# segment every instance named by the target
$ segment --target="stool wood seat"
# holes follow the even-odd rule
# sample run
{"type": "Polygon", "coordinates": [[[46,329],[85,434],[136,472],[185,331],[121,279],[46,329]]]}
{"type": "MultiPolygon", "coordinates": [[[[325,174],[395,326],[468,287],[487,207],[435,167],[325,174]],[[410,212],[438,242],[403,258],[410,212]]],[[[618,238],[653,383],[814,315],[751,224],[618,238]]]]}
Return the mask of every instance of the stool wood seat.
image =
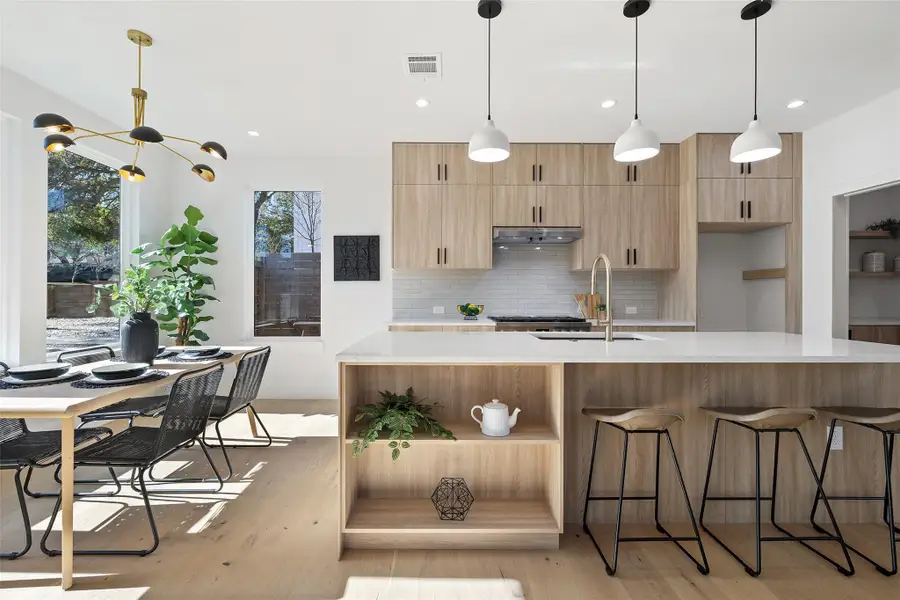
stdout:
{"type": "Polygon", "coordinates": [[[844,421],[867,425],[882,425],[895,424],[895,427],[888,427],[887,429],[900,428],[900,407],[842,406],[818,406],[813,408],[819,413],[823,413],[826,418],[835,418],[844,421]]]}
{"type": "Polygon", "coordinates": [[[765,430],[772,429],[793,429],[810,420],[815,419],[817,415],[816,410],[809,408],[777,407],[751,407],[739,406],[735,407],[713,406],[703,406],[699,408],[718,419],[745,424],[755,429],[765,430]]]}
{"type": "Polygon", "coordinates": [[[608,407],[586,407],[582,409],[582,415],[604,423],[613,424],[630,431],[638,430],[657,431],[664,431],[675,422],[684,421],[683,414],[676,410],[660,408],[608,407]]]}

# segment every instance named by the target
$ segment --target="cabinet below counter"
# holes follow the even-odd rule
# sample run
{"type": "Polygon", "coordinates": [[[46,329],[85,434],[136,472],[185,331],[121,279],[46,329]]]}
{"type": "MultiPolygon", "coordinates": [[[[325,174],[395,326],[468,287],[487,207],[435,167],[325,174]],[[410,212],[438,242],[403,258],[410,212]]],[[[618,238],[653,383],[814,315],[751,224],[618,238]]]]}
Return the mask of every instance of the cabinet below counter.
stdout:
{"type": "Polygon", "coordinates": [[[862,341],[886,344],[900,345],[900,319],[896,320],[892,319],[860,319],[858,325],[855,320],[850,326],[849,339],[856,341],[862,341]]]}

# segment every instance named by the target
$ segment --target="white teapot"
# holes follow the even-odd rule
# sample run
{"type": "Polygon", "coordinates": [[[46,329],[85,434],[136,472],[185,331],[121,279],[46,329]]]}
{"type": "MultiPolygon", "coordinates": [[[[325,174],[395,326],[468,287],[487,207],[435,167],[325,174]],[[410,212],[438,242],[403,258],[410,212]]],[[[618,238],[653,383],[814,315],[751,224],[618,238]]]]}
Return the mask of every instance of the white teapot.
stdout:
{"type": "Polygon", "coordinates": [[[497,398],[484,405],[477,405],[472,408],[470,412],[473,419],[481,425],[482,434],[489,436],[500,437],[509,435],[510,429],[516,425],[518,413],[522,411],[518,408],[515,408],[511,416],[509,413],[509,407],[505,404],[501,403],[497,398]],[[482,411],[482,419],[478,419],[475,415],[476,410],[482,411]]]}

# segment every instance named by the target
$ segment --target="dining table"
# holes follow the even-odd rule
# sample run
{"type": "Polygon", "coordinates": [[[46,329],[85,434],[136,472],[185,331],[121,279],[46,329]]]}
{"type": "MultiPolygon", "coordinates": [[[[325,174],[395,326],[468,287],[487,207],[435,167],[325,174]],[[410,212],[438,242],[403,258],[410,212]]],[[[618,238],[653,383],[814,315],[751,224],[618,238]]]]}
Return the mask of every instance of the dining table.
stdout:
{"type": "MultiPolygon", "coordinates": [[[[0,389],[0,418],[51,419],[60,421],[61,449],[61,504],[62,522],[61,585],[64,590],[72,587],[74,572],[73,514],[74,508],[74,433],[78,416],[129,398],[149,396],[160,389],[173,384],[181,373],[209,366],[216,363],[235,364],[247,353],[259,347],[222,346],[222,353],[230,355],[206,359],[185,361],[175,357],[156,359],[151,368],[165,373],[165,377],[137,384],[98,388],[75,388],[69,381],[48,385],[0,389]]],[[[110,359],[71,367],[71,371],[89,372],[98,367],[113,363],[110,359]]],[[[257,438],[256,421],[248,409],[252,435],[257,438]]],[[[191,348],[169,347],[169,351],[187,350],[191,348]]]]}

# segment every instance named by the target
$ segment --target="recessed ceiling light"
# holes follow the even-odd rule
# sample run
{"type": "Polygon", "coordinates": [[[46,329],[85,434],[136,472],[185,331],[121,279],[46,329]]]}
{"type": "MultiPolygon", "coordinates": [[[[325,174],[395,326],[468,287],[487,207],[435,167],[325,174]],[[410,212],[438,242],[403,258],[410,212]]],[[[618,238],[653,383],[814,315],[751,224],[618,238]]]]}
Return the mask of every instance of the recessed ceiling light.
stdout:
{"type": "Polygon", "coordinates": [[[416,102],[416,106],[420,108],[424,108],[430,105],[430,101],[425,98],[419,98],[416,102]]]}
{"type": "Polygon", "coordinates": [[[257,137],[261,134],[258,131],[254,130],[250,130],[246,133],[250,136],[257,137]]]}
{"type": "Polygon", "coordinates": [[[609,99],[611,100],[606,100],[601,103],[601,107],[605,109],[611,108],[615,106],[617,102],[615,101],[617,100],[609,99]]]}
{"type": "Polygon", "coordinates": [[[787,104],[787,108],[792,109],[794,109],[802,107],[807,102],[804,100],[799,99],[791,101],[787,104]]]}

